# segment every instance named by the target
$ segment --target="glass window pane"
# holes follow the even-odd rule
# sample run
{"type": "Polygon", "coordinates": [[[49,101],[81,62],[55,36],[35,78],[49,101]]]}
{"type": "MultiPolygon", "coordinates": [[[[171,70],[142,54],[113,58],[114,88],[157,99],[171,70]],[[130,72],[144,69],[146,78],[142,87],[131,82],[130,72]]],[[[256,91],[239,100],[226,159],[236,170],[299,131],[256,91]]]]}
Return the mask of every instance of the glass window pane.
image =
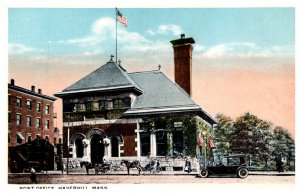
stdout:
{"type": "Polygon", "coordinates": [[[163,131],[159,131],[157,132],[156,133],[156,143],[157,149],[156,147],[157,151],[156,152],[157,156],[166,156],[168,152],[167,137],[167,132],[163,131]]]}
{"type": "Polygon", "coordinates": [[[144,132],[145,133],[140,133],[140,143],[141,149],[140,153],[141,151],[141,156],[148,156],[150,153],[150,133],[144,132]]]}

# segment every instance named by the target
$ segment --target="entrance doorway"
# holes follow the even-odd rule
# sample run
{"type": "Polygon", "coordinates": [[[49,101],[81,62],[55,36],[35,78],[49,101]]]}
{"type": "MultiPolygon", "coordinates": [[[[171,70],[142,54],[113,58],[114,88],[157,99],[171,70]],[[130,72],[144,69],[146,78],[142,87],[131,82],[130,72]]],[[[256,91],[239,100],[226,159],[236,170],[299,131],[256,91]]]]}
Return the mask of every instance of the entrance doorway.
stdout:
{"type": "Polygon", "coordinates": [[[75,140],[76,154],[77,159],[78,158],[82,158],[84,153],[83,150],[84,150],[83,146],[82,139],[77,139],[75,140]]]}
{"type": "Polygon", "coordinates": [[[104,149],[103,139],[99,134],[95,134],[92,136],[91,143],[91,163],[94,164],[98,163],[103,163],[104,149]]]}

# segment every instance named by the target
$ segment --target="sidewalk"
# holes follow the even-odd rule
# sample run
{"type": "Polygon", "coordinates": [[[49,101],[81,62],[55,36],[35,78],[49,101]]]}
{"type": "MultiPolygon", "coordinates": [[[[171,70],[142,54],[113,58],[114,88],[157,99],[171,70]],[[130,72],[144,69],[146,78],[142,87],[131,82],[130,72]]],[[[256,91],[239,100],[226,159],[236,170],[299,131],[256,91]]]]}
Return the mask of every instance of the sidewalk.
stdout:
{"type": "MultiPolygon", "coordinates": [[[[280,172],[272,171],[249,171],[249,175],[257,175],[276,176],[295,176],[295,172],[289,171],[278,173],[280,172]]],[[[199,175],[199,173],[195,172],[188,173],[186,172],[180,171],[176,172],[172,171],[163,171],[154,175],[199,175]]],[[[112,172],[104,174],[99,173],[99,175],[127,175],[127,171],[120,171],[118,172],[112,172]]],[[[61,171],[48,171],[48,173],[44,172],[36,173],[39,174],[58,175],[62,175],[61,171]]],[[[69,174],[70,175],[84,175],[87,173],[83,172],[74,172],[70,171],[69,174]]],[[[133,170],[131,170],[130,173],[132,175],[136,175],[138,174],[137,171],[133,170]]],[[[95,171],[90,170],[89,174],[92,175],[96,174],[93,172],[95,171]]],[[[29,173],[8,173],[11,174],[31,174],[29,173]]],[[[149,175],[148,171],[147,173],[145,173],[141,172],[141,175],[149,175]]],[[[63,174],[65,175],[68,173],[64,172],[63,174]]]]}
{"type": "Polygon", "coordinates": [[[249,171],[249,175],[261,175],[276,176],[295,176],[295,172],[289,171],[282,172],[270,171],[249,171]]]}

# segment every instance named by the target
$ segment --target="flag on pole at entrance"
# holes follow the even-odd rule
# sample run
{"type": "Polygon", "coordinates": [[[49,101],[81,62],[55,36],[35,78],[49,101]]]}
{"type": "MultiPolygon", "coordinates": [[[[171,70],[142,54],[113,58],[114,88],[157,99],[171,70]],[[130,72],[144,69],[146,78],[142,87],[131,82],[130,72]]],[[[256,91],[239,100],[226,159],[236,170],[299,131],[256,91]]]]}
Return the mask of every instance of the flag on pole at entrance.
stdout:
{"type": "Polygon", "coordinates": [[[203,143],[204,141],[202,136],[200,132],[199,134],[199,138],[198,136],[199,140],[199,146],[203,146],[203,143]]]}
{"type": "Polygon", "coordinates": [[[128,26],[126,17],[122,15],[122,14],[116,7],[116,10],[117,20],[122,24],[127,27],[128,26]]]}
{"type": "Polygon", "coordinates": [[[209,144],[210,148],[215,148],[215,145],[212,138],[209,139],[209,144]]]}

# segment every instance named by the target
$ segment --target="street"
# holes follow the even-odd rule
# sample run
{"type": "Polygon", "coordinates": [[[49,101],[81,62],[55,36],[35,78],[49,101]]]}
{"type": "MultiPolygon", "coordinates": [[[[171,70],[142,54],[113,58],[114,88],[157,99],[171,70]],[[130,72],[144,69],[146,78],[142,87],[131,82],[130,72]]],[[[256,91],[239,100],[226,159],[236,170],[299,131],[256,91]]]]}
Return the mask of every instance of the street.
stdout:
{"type": "MultiPolygon", "coordinates": [[[[286,184],[291,185],[295,185],[295,176],[281,176],[259,175],[249,175],[246,179],[242,179],[234,177],[218,177],[200,178],[195,175],[130,175],[97,175],[75,174],[65,175],[67,174],[37,174],[37,179],[39,184],[167,184],[165,183],[172,184],[232,184],[236,183],[241,184],[276,184],[281,185],[286,184]]],[[[29,174],[9,174],[8,179],[8,184],[32,184],[29,178],[29,174]]]]}

